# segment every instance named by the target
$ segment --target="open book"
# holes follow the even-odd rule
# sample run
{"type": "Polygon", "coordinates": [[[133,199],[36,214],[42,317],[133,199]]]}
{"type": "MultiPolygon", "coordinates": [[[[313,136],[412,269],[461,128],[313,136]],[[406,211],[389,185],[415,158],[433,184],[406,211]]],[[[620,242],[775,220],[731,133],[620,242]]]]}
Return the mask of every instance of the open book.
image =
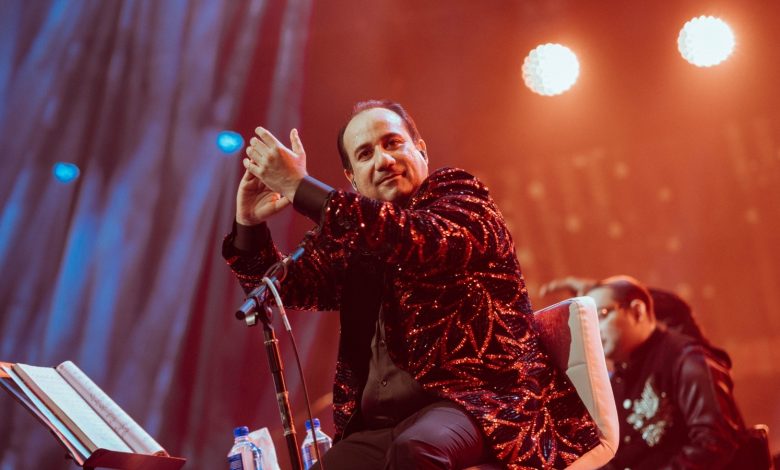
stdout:
{"type": "MultiPolygon", "coordinates": [[[[115,455],[140,454],[150,456],[168,457],[168,453],[140,426],[72,362],[67,361],[54,368],[19,364],[1,363],[0,384],[41,421],[59,439],[79,465],[85,466],[92,455],[120,453],[115,455]]],[[[181,463],[172,468],[178,468],[184,463],[184,459],[175,459],[181,463]]],[[[124,460],[113,458],[111,462],[124,460]]],[[[133,468],[123,466],[109,468],[133,468]]]]}

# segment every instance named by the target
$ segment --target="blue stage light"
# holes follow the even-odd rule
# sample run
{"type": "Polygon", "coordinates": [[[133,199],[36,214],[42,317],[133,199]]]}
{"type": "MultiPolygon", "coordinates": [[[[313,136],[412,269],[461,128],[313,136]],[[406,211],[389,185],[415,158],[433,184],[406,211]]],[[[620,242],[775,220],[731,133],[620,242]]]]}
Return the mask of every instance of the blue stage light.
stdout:
{"type": "Polygon", "coordinates": [[[80,170],[77,165],[72,163],[62,162],[57,162],[53,167],[53,173],[55,178],[60,182],[65,183],[69,183],[73,181],[78,178],[80,174],[80,170]]]}
{"type": "Polygon", "coordinates": [[[223,153],[231,154],[241,149],[244,145],[244,141],[241,135],[233,131],[221,131],[218,135],[216,140],[217,146],[223,153]]]}

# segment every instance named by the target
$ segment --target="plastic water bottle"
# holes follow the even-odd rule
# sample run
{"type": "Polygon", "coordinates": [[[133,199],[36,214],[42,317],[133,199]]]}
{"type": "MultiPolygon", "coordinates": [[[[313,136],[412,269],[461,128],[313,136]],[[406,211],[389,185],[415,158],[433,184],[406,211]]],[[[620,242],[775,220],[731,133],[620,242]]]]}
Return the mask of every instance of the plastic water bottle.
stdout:
{"type": "MultiPolygon", "coordinates": [[[[307,419],[305,423],[306,429],[306,435],[301,447],[304,470],[309,470],[317,461],[317,455],[314,446],[314,440],[311,433],[311,422],[307,419]]],[[[332,439],[320,429],[320,420],[314,417],[314,428],[318,449],[321,457],[332,447],[332,439]]]]}
{"type": "Polygon", "coordinates": [[[262,452],[249,438],[249,429],[245,425],[234,429],[233,433],[234,439],[234,444],[227,456],[230,470],[262,470],[262,452]]]}

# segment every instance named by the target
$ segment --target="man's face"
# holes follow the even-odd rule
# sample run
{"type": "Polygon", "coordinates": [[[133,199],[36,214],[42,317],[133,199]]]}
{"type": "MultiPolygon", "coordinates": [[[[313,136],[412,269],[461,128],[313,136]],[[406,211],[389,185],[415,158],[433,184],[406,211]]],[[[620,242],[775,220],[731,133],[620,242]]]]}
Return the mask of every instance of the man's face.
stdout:
{"type": "Polygon", "coordinates": [[[343,140],[352,168],[344,171],[347,178],[353,181],[357,191],[364,196],[383,201],[403,203],[411,196],[428,175],[427,161],[421,152],[426,149],[423,140],[413,141],[401,117],[392,111],[384,108],[372,108],[355,115],[345,129],[343,140]]]}
{"type": "Polygon", "coordinates": [[[599,317],[599,324],[603,347],[606,358],[617,361],[623,361],[627,360],[634,342],[632,341],[637,325],[628,308],[620,307],[609,288],[601,287],[590,291],[586,294],[595,300],[599,317]]]}

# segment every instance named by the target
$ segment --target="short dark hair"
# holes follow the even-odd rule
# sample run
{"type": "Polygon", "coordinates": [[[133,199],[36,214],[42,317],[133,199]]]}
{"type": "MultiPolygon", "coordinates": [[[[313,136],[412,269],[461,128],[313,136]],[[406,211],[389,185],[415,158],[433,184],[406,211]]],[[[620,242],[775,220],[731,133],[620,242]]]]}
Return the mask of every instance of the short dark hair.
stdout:
{"type": "Polygon", "coordinates": [[[344,136],[347,126],[355,116],[366,110],[377,108],[383,108],[391,111],[398,115],[403,121],[407,130],[415,144],[421,137],[416,125],[414,121],[407,111],[398,103],[390,100],[367,100],[356,103],[353,107],[351,114],[338,133],[337,145],[343,167],[346,171],[352,169],[348,154],[344,144],[344,136]]]}
{"type": "Polygon", "coordinates": [[[709,345],[693,313],[691,306],[677,294],[667,291],[655,288],[648,288],[654,303],[654,310],[656,314],[656,319],[665,325],[670,329],[677,331],[709,345]]]}
{"type": "Polygon", "coordinates": [[[598,282],[589,291],[601,288],[606,288],[610,290],[614,299],[623,307],[628,307],[633,300],[640,300],[645,304],[650,315],[655,316],[653,299],[647,287],[646,287],[636,279],[629,276],[621,275],[607,278],[598,282]]]}

